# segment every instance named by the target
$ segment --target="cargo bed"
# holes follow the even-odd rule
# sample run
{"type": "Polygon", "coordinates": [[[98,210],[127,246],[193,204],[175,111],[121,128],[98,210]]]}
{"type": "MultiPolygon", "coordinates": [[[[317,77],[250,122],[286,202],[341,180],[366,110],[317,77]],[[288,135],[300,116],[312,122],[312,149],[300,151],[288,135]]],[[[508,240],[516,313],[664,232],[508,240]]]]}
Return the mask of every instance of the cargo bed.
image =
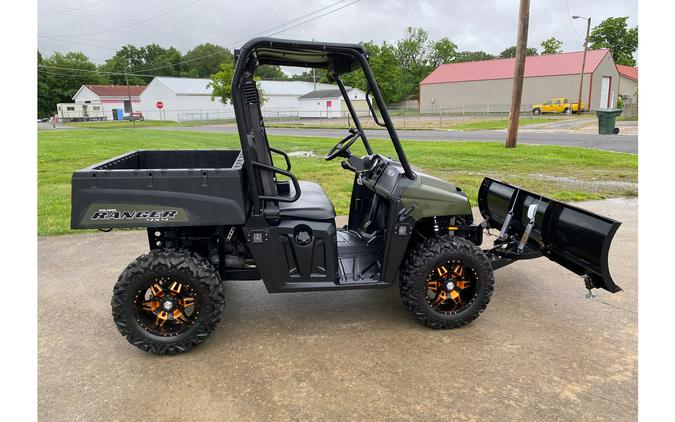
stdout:
{"type": "Polygon", "coordinates": [[[245,223],[249,200],[246,194],[242,155],[240,150],[141,150],[128,153],[74,172],[72,180],[72,197],[71,228],[153,227],[223,225],[239,225],[245,223]]]}

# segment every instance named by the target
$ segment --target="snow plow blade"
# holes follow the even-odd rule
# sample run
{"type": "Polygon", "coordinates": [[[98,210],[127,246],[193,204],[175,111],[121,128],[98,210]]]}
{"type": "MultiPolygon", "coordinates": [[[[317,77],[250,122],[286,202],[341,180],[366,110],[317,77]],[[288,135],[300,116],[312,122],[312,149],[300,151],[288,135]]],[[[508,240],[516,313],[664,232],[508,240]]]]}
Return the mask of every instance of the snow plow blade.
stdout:
{"type": "MultiPolygon", "coordinates": [[[[609,272],[608,257],[612,239],[621,223],[574,206],[562,203],[505,183],[486,177],[481,184],[478,196],[478,203],[481,214],[487,222],[490,228],[501,229],[503,243],[514,245],[520,241],[520,253],[524,249],[537,252],[585,279],[587,288],[602,288],[614,294],[622,289],[615,284],[609,272]],[[505,221],[508,228],[503,229],[505,221]]],[[[502,246],[503,250],[495,247],[495,251],[507,250],[506,246],[502,246]]],[[[517,254],[513,252],[514,260],[518,259],[517,254]]],[[[511,251],[515,250],[516,246],[511,246],[511,251]]]]}

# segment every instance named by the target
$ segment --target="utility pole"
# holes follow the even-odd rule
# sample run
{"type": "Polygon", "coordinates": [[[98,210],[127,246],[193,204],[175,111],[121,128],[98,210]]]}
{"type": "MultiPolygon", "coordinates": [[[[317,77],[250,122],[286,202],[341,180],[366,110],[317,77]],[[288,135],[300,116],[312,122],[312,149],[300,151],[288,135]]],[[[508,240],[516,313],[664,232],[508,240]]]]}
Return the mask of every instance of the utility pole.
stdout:
{"type": "Polygon", "coordinates": [[[589,40],[591,21],[591,17],[587,18],[580,16],[575,15],[571,18],[576,19],[587,19],[587,30],[584,45],[582,64],[580,72],[579,92],[578,101],[579,113],[581,113],[583,82],[584,72],[589,40]]]}
{"type": "Polygon", "coordinates": [[[515,66],[510,114],[509,115],[509,127],[506,142],[506,148],[514,148],[516,147],[523,87],[525,63],[527,48],[527,44],[529,21],[529,12],[530,0],[520,0],[519,20],[517,40],[515,66]]]}
{"type": "Polygon", "coordinates": [[[133,128],[135,128],[135,119],[133,115],[132,97],[131,94],[128,78],[127,72],[128,68],[125,68],[125,78],[128,94],[129,108],[130,112],[129,116],[131,121],[132,121],[133,128]]]}
{"type": "MultiPolygon", "coordinates": [[[[313,90],[316,91],[316,70],[313,66],[312,68],[312,72],[313,84],[313,90]]],[[[314,41],[314,38],[312,38],[312,41],[314,41]]]]}

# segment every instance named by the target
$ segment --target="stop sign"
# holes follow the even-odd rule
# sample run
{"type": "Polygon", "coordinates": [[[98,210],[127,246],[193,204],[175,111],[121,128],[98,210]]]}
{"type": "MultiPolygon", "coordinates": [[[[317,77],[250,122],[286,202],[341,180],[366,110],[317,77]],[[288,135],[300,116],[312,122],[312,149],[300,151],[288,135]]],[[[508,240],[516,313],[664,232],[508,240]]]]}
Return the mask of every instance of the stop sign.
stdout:
{"type": "Polygon", "coordinates": [[[157,109],[162,109],[164,107],[164,103],[161,101],[157,101],[155,105],[157,109]]]}

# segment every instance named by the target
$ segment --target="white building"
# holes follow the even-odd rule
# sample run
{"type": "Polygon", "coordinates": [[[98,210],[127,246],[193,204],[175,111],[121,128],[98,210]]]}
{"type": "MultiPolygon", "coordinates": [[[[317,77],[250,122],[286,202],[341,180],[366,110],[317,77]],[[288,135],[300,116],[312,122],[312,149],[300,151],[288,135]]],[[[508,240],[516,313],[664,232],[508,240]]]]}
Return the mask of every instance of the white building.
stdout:
{"type": "Polygon", "coordinates": [[[124,109],[127,113],[129,110],[129,93],[131,93],[131,103],[135,111],[140,102],[140,95],[146,87],[137,85],[128,87],[125,85],[82,85],[72,98],[76,104],[87,104],[100,105],[103,112],[109,121],[113,119],[112,109],[124,109]]]}
{"type": "MultiPolygon", "coordinates": [[[[333,86],[329,89],[320,89],[304,94],[298,98],[299,106],[299,118],[329,118],[346,117],[349,113],[348,109],[341,94],[340,90],[333,86]]],[[[358,115],[369,115],[369,112],[366,100],[366,96],[364,92],[357,88],[346,87],[347,93],[358,115]]]]}
{"type": "Polygon", "coordinates": [[[265,99],[261,109],[265,117],[298,117],[299,111],[299,102],[298,98],[310,92],[315,90],[315,84],[317,90],[330,89],[336,88],[335,85],[302,81],[270,81],[264,80],[259,83],[261,94],[265,99]]]}
{"type": "MultiPolygon", "coordinates": [[[[209,85],[212,80],[206,79],[163,77],[155,77],[146,88],[140,97],[140,105],[134,107],[134,111],[141,111],[146,119],[151,120],[187,121],[198,120],[234,119],[234,112],[231,104],[224,105],[219,99],[211,100],[212,89],[209,85]],[[158,101],[164,105],[161,111],[155,107],[158,101]]],[[[260,81],[261,94],[265,99],[264,103],[261,108],[265,117],[298,117],[299,111],[299,97],[314,90],[314,83],[302,81],[260,81]]],[[[316,83],[317,89],[334,89],[335,85],[316,83]]]]}
{"type": "Polygon", "coordinates": [[[186,121],[195,120],[208,120],[234,118],[234,113],[231,105],[225,105],[218,100],[211,100],[212,89],[209,85],[211,80],[205,79],[166,77],[154,77],[140,96],[139,111],[143,112],[145,119],[150,120],[186,121]],[[156,106],[159,101],[164,107],[160,110],[156,106]]]}

